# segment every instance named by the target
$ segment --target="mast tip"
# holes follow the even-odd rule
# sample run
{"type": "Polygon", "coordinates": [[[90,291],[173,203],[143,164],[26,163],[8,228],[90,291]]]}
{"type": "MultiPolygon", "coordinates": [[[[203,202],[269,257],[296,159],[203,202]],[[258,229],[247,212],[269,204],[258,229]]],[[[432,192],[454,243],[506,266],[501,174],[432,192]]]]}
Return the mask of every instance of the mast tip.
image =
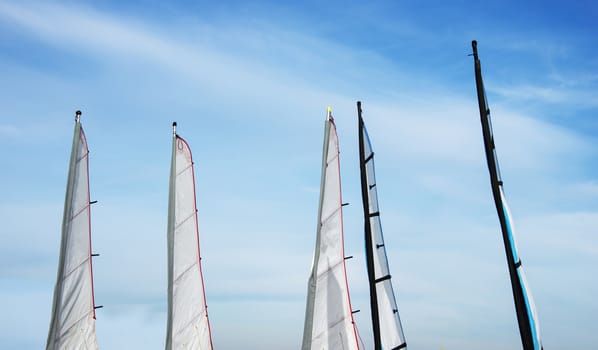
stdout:
{"type": "Polygon", "coordinates": [[[175,127],[177,126],[177,122],[176,121],[172,123],[172,126],[175,127]]]}
{"type": "Polygon", "coordinates": [[[78,122],[79,122],[80,118],[80,117],[82,113],[80,110],[76,110],[75,115],[75,121],[78,122]]]}

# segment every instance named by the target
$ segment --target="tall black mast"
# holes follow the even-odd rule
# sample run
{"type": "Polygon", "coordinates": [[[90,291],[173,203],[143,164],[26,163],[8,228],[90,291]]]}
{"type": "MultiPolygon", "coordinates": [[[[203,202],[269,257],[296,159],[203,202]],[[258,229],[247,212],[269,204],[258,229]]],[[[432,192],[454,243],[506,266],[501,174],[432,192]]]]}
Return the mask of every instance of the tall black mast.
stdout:
{"type": "Polygon", "coordinates": [[[482,127],[485,151],[491,182],[492,191],[500,223],[506,254],[514,301],[522,344],[524,350],[537,350],[543,347],[535,340],[537,331],[534,321],[529,300],[522,276],[521,264],[513,243],[512,231],[506,211],[506,206],[503,202],[502,187],[503,183],[500,174],[496,153],[491,123],[490,111],[488,107],[487,101],[482,79],[481,66],[478,56],[477,47],[477,42],[474,40],[472,44],[475,68],[475,75],[479,109],[482,127]]]}
{"type": "Polygon", "coordinates": [[[364,125],[362,115],[361,102],[357,101],[358,120],[359,148],[361,183],[361,187],[364,215],[366,255],[366,260],[370,290],[371,317],[372,319],[374,338],[374,350],[382,350],[377,298],[376,281],[374,263],[374,251],[370,219],[369,196],[366,168],[366,162],[370,159],[366,159],[365,150],[365,143],[363,131],[364,125]]]}

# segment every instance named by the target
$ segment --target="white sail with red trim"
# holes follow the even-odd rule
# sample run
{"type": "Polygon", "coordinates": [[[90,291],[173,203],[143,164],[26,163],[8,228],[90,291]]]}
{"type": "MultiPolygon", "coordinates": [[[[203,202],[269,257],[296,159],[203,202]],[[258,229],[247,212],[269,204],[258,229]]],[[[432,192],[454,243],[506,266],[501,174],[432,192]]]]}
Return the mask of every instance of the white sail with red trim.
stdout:
{"type": "Polygon", "coordinates": [[[68,177],[63,218],[61,244],[57,278],[54,293],[52,313],[46,349],[50,350],[59,349],[98,349],[95,327],[95,314],[92,273],[89,179],[88,168],[88,148],[85,136],[79,118],[80,112],[77,113],[68,177]]]}
{"type": "Polygon", "coordinates": [[[187,142],[174,132],[173,136],[168,217],[168,318],[166,344],[166,349],[212,349],[212,343],[205,296],[201,264],[193,163],[191,151],[187,142]]]}
{"type": "Polygon", "coordinates": [[[308,283],[308,291],[302,350],[314,350],[359,349],[356,330],[353,318],[346,275],[342,218],[342,206],[338,139],[333,119],[329,108],[328,110],[323,150],[322,172],[316,243],[311,274],[308,283]]]}

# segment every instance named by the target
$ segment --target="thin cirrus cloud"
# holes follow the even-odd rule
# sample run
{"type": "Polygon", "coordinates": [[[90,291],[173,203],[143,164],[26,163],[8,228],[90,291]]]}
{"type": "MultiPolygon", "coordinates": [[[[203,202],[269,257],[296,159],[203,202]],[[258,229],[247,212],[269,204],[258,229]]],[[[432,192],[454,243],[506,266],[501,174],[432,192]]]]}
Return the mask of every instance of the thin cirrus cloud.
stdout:
{"type": "MultiPolygon", "coordinates": [[[[279,28],[266,27],[258,30],[227,29],[228,36],[217,32],[218,28],[199,26],[189,32],[200,38],[221,37],[224,44],[208,39],[194,39],[188,35],[173,37],[163,30],[157,30],[152,27],[126,17],[121,18],[109,16],[87,8],[74,8],[58,5],[23,6],[3,3],[0,7],[0,13],[8,20],[22,27],[51,44],[66,50],[84,50],[90,55],[96,55],[118,61],[144,62],[161,67],[198,82],[227,93],[263,97],[269,94],[283,98],[285,102],[289,102],[288,96],[294,96],[294,100],[320,100],[321,91],[314,91],[314,86],[303,81],[301,71],[308,71],[308,67],[315,68],[333,81],[339,77],[325,73],[329,68],[328,60],[322,60],[320,53],[324,50],[331,52],[329,59],[335,60],[335,65],[347,65],[355,62],[344,57],[353,57],[353,53],[333,43],[314,39],[288,31],[279,32],[275,35],[270,34],[279,28]],[[283,60],[268,59],[272,46],[278,51],[272,55],[283,60]],[[288,70],[288,65],[294,65],[294,70],[288,70]]],[[[362,59],[376,59],[375,55],[361,55],[362,59]]],[[[175,34],[179,34],[176,24],[172,24],[175,34]]],[[[316,90],[328,90],[323,86],[316,90]]],[[[324,95],[334,95],[325,91],[324,95]]]]}

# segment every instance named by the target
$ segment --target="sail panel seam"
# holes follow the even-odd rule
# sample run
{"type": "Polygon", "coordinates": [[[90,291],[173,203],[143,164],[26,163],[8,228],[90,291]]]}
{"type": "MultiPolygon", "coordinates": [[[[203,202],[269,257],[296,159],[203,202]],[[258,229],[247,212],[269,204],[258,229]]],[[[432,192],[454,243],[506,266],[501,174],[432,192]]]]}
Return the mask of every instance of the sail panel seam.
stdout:
{"type": "Polygon", "coordinates": [[[204,307],[200,313],[193,317],[192,317],[190,321],[182,327],[181,326],[180,330],[176,333],[173,335],[178,335],[184,331],[192,325],[196,320],[200,319],[203,315],[207,314],[207,311],[204,307]]]}
{"type": "Polygon", "coordinates": [[[89,155],[89,151],[87,149],[86,153],[76,160],[76,163],[78,163],[89,155]]]}
{"type": "Polygon", "coordinates": [[[312,338],[312,339],[316,339],[326,334],[330,331],[330,329],[342,323],[348,319],[350,319],[351,318],[347,316],[343,316],[342,318],[335,322],[331,324],[328,324],[328,328],[325,330],[321,332],[312,338]]]}
{"type": "Polygon", "coordinates": [[[177,177],[182,174],[182,173],[186,171],[193,166],[193,164],[191,161],[190,164],[186,167],[184,168],[175,175],[177,177]]]}
{"type": "Polygon", "coordinates": [[[80,209],[70,218],[69,223],[71,222],[78,216],[85,211],[85,209],[89,208],[89,203],[80,209]]]}
{"type": "Polygon", "coordinates": [[[338,159],[339,155],[339,153],[336,154],[336,155],[329,160],[327,160],[326,164],[326,168],[327,167],[337,159],[338,159]]]}
{"type": "Polygon", "coordinates": [[[65,335],[75,326],[80,322],[85,319],[85,317],[89,316],[90,314],[94,314],[91,311],[85,314],[80,318],[67,327],[65,331],[58,335],[58,338],[55,340],[58,340],[62,338],[65,335]]]}
{"type": "Polygon", "coordinates": [[[188,216],[179,223],[175,225],[175,230],[177,229],[187,221],[193,217],[196,213],[195,212],[188,215],[188,216]]]}
{"type": "Polygon", "coordinates": [[[321,223],[322,226],[338,212],[341,210],[342,206],[342,205],[338,207],[331,213],[322,220],[321,223]]]}
{"type": "Polygon", "coordinates": [[[344,259],[333,265],[328,267],[328,268],[317,274],[317,279],[320,280],[326,274],[339,267],[344,261],[344,259]]]}
{"type": "Polygon", "coordinates": [[[88,255],[82,262],[75,266],[72,270],[65,274],[61,280],[61,282],[65,281],[68,277],[82,266],[88,261],[90,260],[90,257],[88,255]]]}
{"type": "Polygon", "coordinates": [[[173,280],[173,284],[177,282],[179,280],[195,266],[199,264],[199,262],[197,261],[195,262],[182,272],[180,273],[178,277],[177,277],[173,280]]]}

